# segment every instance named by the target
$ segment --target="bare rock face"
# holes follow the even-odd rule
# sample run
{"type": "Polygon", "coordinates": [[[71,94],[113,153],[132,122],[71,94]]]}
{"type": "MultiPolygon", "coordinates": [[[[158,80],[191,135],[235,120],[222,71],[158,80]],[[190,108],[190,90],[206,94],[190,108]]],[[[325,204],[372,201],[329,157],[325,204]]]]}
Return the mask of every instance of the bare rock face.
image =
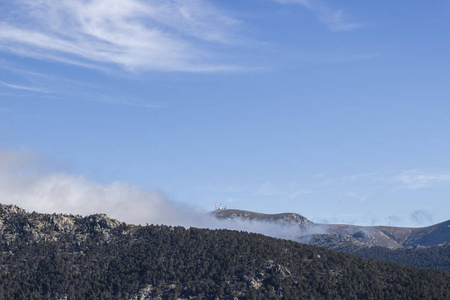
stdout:
{"type": "Polygon", "coordinates": [[[263,286],[265,281],[267,280],[274,274],[280,275],[283,279],[291,276],[291,272],[285,267],[279,264],[275,264],[273,260],[269,260],[265,265],[265,269],[260,271],[259,273],[250,275],[251,274],[244,274],[242,277],[243,281],[247,283],[247,285],[253,289],[258,290],[262,286],[263,286]]]}

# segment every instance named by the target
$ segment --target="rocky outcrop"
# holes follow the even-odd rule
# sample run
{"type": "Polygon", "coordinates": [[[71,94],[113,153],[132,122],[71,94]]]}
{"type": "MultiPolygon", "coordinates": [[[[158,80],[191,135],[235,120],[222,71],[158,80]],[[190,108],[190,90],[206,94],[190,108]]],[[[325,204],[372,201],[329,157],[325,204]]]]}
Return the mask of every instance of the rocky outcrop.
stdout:
{"type": "Polygon", "coordinates": [[[285,267],[279,264],[274,264],[274,260],[270,260],[265,264],[265,269],[255,275],[244,274],[242,277],[243,281],[247,283],[250,288],[257,290],[262,286],[263,286],[265,281],[275,274],[284,279],[285,278],[291,276],[291,272],[285,267]]]}
{"type": "Polygon", "coordinates": [[[15,205],[1,205],[0,203],[0,217],[3,217],[4,215],[13,214],[26,214],[26,212],[24,209],[20,208],[15,205]]]}
{"type": "Polygon", "coordinates": [[[111,230],[125,224],[117,220],[109,218],[103,214],[92,215],[85,217],[78,215],[50,214],[28,213],[24,210],[14,205],[0,205],[0,234],[7,243],[18,238],[28,238],[32,241],[36,242],[41,241],[54,241],[59,240],[60,236],[70,234],[76,240],[81,241],[86,239],[87,235],[96,235],[104,241],[109,241],[111,230]]]}

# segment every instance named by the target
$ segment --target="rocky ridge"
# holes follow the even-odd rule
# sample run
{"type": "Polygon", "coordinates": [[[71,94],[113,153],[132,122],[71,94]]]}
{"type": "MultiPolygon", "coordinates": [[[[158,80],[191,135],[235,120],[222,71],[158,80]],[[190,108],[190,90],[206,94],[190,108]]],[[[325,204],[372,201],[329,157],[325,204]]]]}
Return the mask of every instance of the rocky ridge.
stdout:
{"type": "Polygon", "coordinates": [[[231,220],[236,219],[256,221],[273,222],[283,224],[294,225],[298,225],[303,228],[307,228],[313,223],[303,216],[299,214],[295,213],[266,214],[248,211],[233,209],[223,209],[212,212],[216,217],[220,219],[227,219],[231,220]]]}
{"type": "Polygon", "coordinates": [[[28,213],[24,210],[14,205],[0,205],[0,235],[7,244],[20,236],[25,237],[34,242],[45,241],[57,241],[59,237],[65,234],[72,234],[75,240],[80,241],[85,240],[88,234],[93,234],[98,235],[103,241],[109,241],[111,230],[126,224],[117,220],[109,218],[104,214],[97,214],[84,217],[77,215],[54,214],[28,213]]]}

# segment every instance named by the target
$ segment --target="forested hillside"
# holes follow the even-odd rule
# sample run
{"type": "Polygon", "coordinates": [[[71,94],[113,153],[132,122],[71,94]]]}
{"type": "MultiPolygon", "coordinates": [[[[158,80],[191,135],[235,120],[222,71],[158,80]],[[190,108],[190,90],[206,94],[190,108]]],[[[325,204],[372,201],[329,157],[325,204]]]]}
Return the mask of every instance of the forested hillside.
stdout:
{"type": "Polygon", "coordinates": [[[381,247],[363,248],[351,253],[363,257],[368,257],[397,263],[405,265],[417,266],[423,268],[431,268],[444,271],[450,274],[450,245],[441,245],[443,246],[438,246],[419,248],[411,248],[391,250],[381,247]]]}
{"type": "Polygon", "coordinates": [[[438,271],[426,270],[366,259],[294,242],[244,232],[161,226],[132,226],[109,219],[102,215],[81,217],[35,214],[28,214],[19,210],[12,212],[3,210],[0,228],[2,236],[0,248],[0,299],[154,299],[160,297],[164,299],[186,298],[191,299],[282,299],[448,299],[450,295],[450,275],[438,271]]]}

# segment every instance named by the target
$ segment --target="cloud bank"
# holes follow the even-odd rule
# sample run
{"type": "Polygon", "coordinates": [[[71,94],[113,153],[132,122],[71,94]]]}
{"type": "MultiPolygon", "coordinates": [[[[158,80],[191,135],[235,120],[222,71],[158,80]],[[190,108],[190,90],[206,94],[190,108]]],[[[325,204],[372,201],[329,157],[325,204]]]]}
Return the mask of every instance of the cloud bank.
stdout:
{"type": "Polygon", "coordinates": [[[252,221],[233,220],[233,222],[225,220],[219,220],[208,212],[197,209],[173,202],[158,191],[151,191],[135,186],[118,182],[110,184],[102,184],[90,181],[82,177],[52,170],[47,170],[42,166],[47,165],[31,153],[0,150],[0,204],[14,204],[30,212],[75,214],[88,215],[98,213],[104,213],[113,218],[132,224],[160,224],[176,226],[240,230],[258,233],[275,237],[295,240],[301,234],[300,227],[252,221]]]}
{"type": "MultiPolygon", "coordinates": [[[[293,226],[254,221],[244,221],[235,219],[231,221],[217,219],[208,211],[188,206],[172,201],[159,190],[148,190],[134,185],[118,182],[108,184],[98,183],[83,177],[60,171],[59,167],[53,167],[53,163],[38,157],[34,154],[29,152],[23,152],[0,150],[0,204],[14,204],[30,212],[76,214],[85,215],[104,213],[111,217],[130,224],[160,224],[176,226],[240,230],[264,234],[270,236],[298,241],[301,236],[311,234],[304,231],[298,226],[293,226]]],[[[410,213],[409,218],[417,226],[429,225],[436,220],[430,211],[416,209],[410,213]]],[[[392,215],[388,217],[390,225],[397,224],[400,220],[398,216],[392,215]]],[[[319,221],[327,223],[342,223],[337,219],[332,219],[319,221]]]]}
{"type": "Polygon", "coordinates": [[[24,56],[61,62],[95,68],[100,64],[117,66],[130,70],[193,71],[218,71],[237,69],[233,66],[217,64],[208,49],[208,45],[227,45],[235,43],[235,39],[230,33],[238,22],[220,11],[207,0],[164,0],[154,1],[132,0],[123,1],[107,0],[91,0],[87,1],[71,0],[60,1],[44,0],[18,0],[11,4],[0,4],[0,9],[7,13],[0,25],[0,50],[24,56]]]}

